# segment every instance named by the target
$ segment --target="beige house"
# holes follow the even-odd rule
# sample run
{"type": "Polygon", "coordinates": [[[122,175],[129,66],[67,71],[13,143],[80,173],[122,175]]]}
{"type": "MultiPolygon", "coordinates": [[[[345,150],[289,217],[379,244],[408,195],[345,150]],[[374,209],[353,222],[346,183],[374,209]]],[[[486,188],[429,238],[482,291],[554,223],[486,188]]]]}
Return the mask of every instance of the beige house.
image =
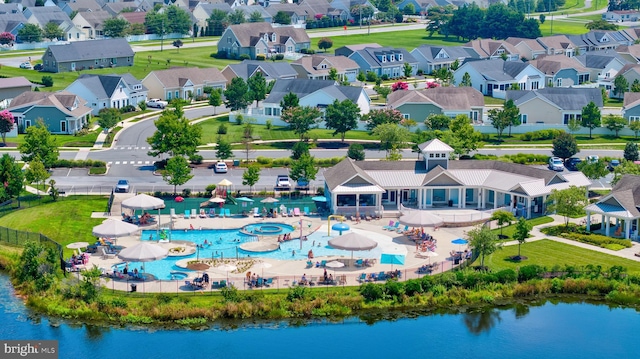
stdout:
{"type": "Polygon", "coordinates": [[[103,24],[105,20],[112,18],[111,14],[105,11],[101,10],[99,11],[94,11],[78,12],[72,21],[75,26],[81,33],[81,40],[86,40],[91,39],[102,38],[104,34],[103,29],[103,24]]]}
{"type": "Polygon", "coordinates": [[[355,82],[359,69],[359,65],[353,60],[344,56],[317,55],[305,56],[295,61],[290,65],[298,72],[298,78],[325,80],[329,79],[329,72],[332,68],[336,69],[339,78],[343,78],[350,82],[355,82]]]}
{"type": "Polygon", "coordinates": [[[563,55],[568,57],[572,57],[577,55],[577,48],[573,42],[565,35],[554,35],[552,36],[540,37],[535,40],[542,45],[545,49],[547,55],[563,55]]]}
{"type": "Polygon", "coordinates": [[[543,55],[547,53],[545,48],[535,39],[518,38],[514,37],[508,37],[505,41],[514,46],[517,50],[522,58],[530,60],[534,59],[541,55],[543,55]]]}
{"type": "Polygon", "coordinates": [[[226,80],[222,73],[216,68],[170,68],[172,69],[153,71],[142,80],[142,84],[148,89],[148,98],[158,98],[169,101],[176,98],[187,99],[204,95],[204,86],[224,89],[226,85],[226,80]]]}
{"type": "Polygon", "coordinates": [[[573,119],[581,119],[582,109],[591,102],[594,102],[598,108],[602,108],[603,105],[601,92],[599,88],[552,88],[548,87],[534,91],[507,91],[506,96],[506,100],[513,100],[520,112],[521,124],[533,124],[566,125],[573,119]]]}
{"type": "Polygon", "coordinates": [[[520,59],[519,51],[513,45],[506,41],[487,39],[477,39],[469,42],[464,46],[473,48],[480,56],[480,58],[487,59],[498,59],[506,56],[506,61],[515,61],[520,59]]]}

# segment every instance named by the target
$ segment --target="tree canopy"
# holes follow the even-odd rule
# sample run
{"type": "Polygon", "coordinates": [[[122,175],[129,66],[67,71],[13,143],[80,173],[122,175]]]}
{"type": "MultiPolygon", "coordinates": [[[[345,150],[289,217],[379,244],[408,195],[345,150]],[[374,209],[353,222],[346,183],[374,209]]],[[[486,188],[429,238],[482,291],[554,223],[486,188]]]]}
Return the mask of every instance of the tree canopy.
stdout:
{"type": "Polygon", "coordinates": [[[362,116],[362,120],[366,122],[366,127],[369,131],[373,131],[379,125],[388,123],[399,124],[403,120],[403,116],[401,112],[395,109],[383,108],[385,109],[378,109],[372,110],[368,113],[362,116]]]}
{"type": "Polygon", "coordinates": [[[114,18],[106,19],[103,23],[103,31],[105,36],[113,38],[125,37],[127,34],[130,25],[128,21],[124,19],[118,18],[114,18]]]}
{"type": "Polygon", "coordinates": [[[26,134],[24,138],[24,142],[18,145],[18,150],[20,151],[22,160],[29,163],[35,159],[39,159],[43,163],[46,168],[51,168],[59,156],[59,151],[54,136],[53,138],[43,122],[40,118],[35,126],[31,126],[26,129],[26,134]]]}
{"type": "Polygon", "coordinates": [[[13,114],[7,110],[3,110],[1,111],[0,112],[0,134],[2,138],[3,144],[6,145],[6,134],[12,130],[14,126],[15,122],[15,120],[13,114]]]}
{"type": "Polygon", "coordinates": [[[480,37],[484,38],[505,39],[509,37],[536,38],[542,36],[539,26],[539,20],[531,18],[525,18],[524,13],[512,9],[503,4],[498,2],[490,5],[486,10],[481,8],[474,3],[464,5],[453,11],[451,17],[447,19],[444,25],[436,25],[444,35],[453,35],[460,38],[473,40],[480,37]]]}
{"type": "Polygon", "coordinates": [[[152,136],[146,139],[152,149],[147,153],[154,157],[164,153],[174,156],[191,156],[197,152],[197,147],[200,143],[202,132],[201,126],[197,124],[191,125],[189,120],[183,117],[178,117],[174,110],[166,109],[155,122],[156,130],[152,136]]]}
{"type": "Polygon", "coordinates": [[[267,85],[266,80],[262,73],[263,72],[257,72],[253,75],[247,80],[247,85],[249,89],[248,96],[250,100],[256,101],[256,107],[258,106],[258,102],[265,99],[267,94],[267,85]]]}
{"type": "Polygon", "coordinates": [[[488,226],[481,225],[470,230],[466,233],[469,239],[469,244],[473,249],[481,258],[480,265],[484,269],[484,261],[486,256],[490,255],[502,247],[496,234],[492,232],[488,226]]]}
{"type": "Polygon", "coordinates": [[[325,113],[326,123],[326,127],[334,130],[333,136],[340,134],[341,136],[341,140],[344,141],[346,132],[347,132],[357,127],[360,116],[360,109],[358,105],[350,100],[346,100],[340,101],[336,99],[333,103],[327,106],[325,113]]]}
{"type": "Polygon", "coordinates": [[[583,187],[571,186],[567,189],[561,190],[554,189],[548,197],[547,200],[547,210],[552,213],[554,212],[564,217],[566,226],[568,226],[570,218],[579,216],[580,214],[584,214],[584,207],[588,205],[588,199],[586,195],[586,189],[583,187]]]}
{"type": "Polygon", "coordinates": [[[19,30],[17,36],[20,41],[25,42],[38,42],[42,41],[43,33],[42,29],[37,25],[28,23],[19,30]]]}
{"type": "Polygon", "coordinates": [[[98,125],[104,129],[108,130],[112,128],[118,124],[122,119],[122,115],[118,109],[114,108],[104,108],[99,111],[98,125]]]}
{"type": "Polygon", "coordinates": [[[576,140],[574,136],[568,133],[563,131],[556,136],[553,141],[553,148],[552,152],[553,156],[558,157],[564,160],[571,157],[579,152],[576,140]]]}
{"type": "Polygon", "coordinates": [[[175,156],[168,160],[163,172],[162,176],[164,181],[168,183],[169,185],[173,185],[174,187],[173,193],[176,194],[176,187],[184,184],[194,177],[191,173],[191,169],[187,160],[182,156],[175,156]]]}
{"type": "Polygon", "coordinates": [[[300,136],[300,140],[303,140],[305,134],[317,124],[322,115],[321,111],[314,107],[307,106],[301,107],[297,106],[288,108],[282,111],[281,119],[288,124],[290,129],[296,134],[300,136]]]}
{"type": "Polygon", "coordinates": [[[251,100],[248,95],[249,89],[247,82],[245,82],[243,78],[239,77],[235,77],[227,87],[224,91],[225,100],[225,104],[231,111],[235,111],[246,108],[251,100]]]}
{"type": "Polygon", "coordinates": [[[592,100],[582,110],[582,127],[589,128],[589,138],[592,139],[592,130],[601,126],[601,114],[600,110],[592,100]]]}

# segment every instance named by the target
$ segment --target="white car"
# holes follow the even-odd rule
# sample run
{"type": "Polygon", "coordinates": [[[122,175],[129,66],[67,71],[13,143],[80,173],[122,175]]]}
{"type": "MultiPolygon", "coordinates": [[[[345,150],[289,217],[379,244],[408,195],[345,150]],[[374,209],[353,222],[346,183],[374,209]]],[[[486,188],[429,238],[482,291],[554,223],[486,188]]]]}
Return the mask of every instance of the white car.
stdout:
{"type": "Polygon", "coordinates": [[[276,184],[276,188],[288,188],[291,186],[289,178],[287,175],[278,175],[277,177],[276,184]]]}
{"type": "Polygon", "coordinates": [[[169,104],[167,103],[169,102],[158,99],[151,99],[147,100],[146,104],[148,107],[155,108],[163,109],[169,104]]]}
{"type": "Polygon", "coordinates": [[[551,157],[549,160],[549,169],[555,171],[561,172],[564,171],[565,168],[562,159],[561,159],[557,157],[551,157]]]}
{"type": "Polygon", "coordinates": [[[19,65],[19,67],[22,69],[31,69],[33,68],[30,62],[24,62],[19,65]]]}
{"type": "Polygon", "coordinates": [[[227,173],[228,169],[228,168],[225,162],[217,162],[214,168],[214,172],[217,173],[227,173]]]}

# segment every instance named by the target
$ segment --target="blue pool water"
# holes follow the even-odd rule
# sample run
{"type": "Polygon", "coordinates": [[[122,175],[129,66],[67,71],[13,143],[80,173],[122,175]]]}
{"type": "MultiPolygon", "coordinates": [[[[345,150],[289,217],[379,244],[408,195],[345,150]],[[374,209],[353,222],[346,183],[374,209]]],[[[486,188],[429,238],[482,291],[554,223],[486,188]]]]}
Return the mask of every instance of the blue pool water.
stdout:
{"type": "MultiPolygon", "coordinates": [[[[245,251],[240,248],[241,244],[251,241],[255,241],[257,237],[241,233],[239,229],[215,229],[182,231],[178,230],[171,231],[170,236],[172,240],[178,240],[189,241],[205,247],[198,249],[197,253],[191,255],[178,257],[168,257],[159,261],[144,263],[144,271],[154,275],[157,279],[166,280],[171,280],[171,271],[180,271],[185,269],[175,266],[175,262],[182,259],[211,258],[266,258],[282,260],[306,260],[309,250],[313,250],[314,257],[333,256],[341,256],[350,257],[352,252],[330,248],[328,241],[339,233],[332,231],[330,237],[322,228],[308,235],[309,229],[305,228],[303,233],[308,239],[302,242],[302,249],[298,239],[281,243],[280,248],[275,251],[258,253],[245,251]],[[206,239],[209,245],[203,244],[206,239]]],[[[374,250],[354,252],[354,258],[379,258],[382,252],[382,248],[374,248],[374,250]]],[[[156,230],[143,230],[141,238],[147,241],[152,235],[155,239],[156,230]]],[[[290,225],[278,223],[282,231],[293,231],[294,227],[290,225]]],[[[142,268],[143,264],[134,262],[129,264],[129,270],[136,268],[142,268]]],[[[299,230],[291,235],[299,237],[299,230]]],[[[274,225],[269,223],[264,223],[259,226],[274,225]]]]}
{"type": "Polygon", "coordinates": [[[241,231],[248,234],[254,234],[260,236],[274,236],[286,234],[290,233],[294,231],[294,227],[288,224],[276,223],[266,223],[262,224],[252,224],[244,226],[241,231]]]}
{"type": "Polygon", "coordinates": [[[577,359],[636,358],[640,350],[640,343],[637,339],[637,330],[640,326],[640,315],[633,309],[581,303],[545,302],[473,313],[437,314],[376,321],[370,318],[347,318],[333,322],[323,321],[309,323],[302,321],[266,323],[240,322],[228,322],[224,328],[216,327],[205,330],[188,330],[146,329],[138,327],[102,327],[89,324],[69,323],[32,314],[14,294],[8,277],[0,273],[0,340],[57,340],[59,344],[59,358],[126,359],[155,358],[159,359],[206,358],[275,358],[283,359],[348,358],[448,358],[452,357],[540,359],[577,359]]]}

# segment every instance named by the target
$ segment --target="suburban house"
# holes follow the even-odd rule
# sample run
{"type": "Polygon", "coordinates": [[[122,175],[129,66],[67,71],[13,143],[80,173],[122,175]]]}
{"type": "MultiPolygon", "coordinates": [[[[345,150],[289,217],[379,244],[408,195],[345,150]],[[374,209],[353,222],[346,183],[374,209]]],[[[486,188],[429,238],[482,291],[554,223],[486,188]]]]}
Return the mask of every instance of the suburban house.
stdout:
{"type": "Polygon", "coordinates": [[[612,50],[622,45],[629,45],[629,39],[619,34],[618,32],[597,30],[598,31],[591,31],[585,34],[577,35],[567,35],[567,38],[574,44],[581,54],[583,54],[588,51],[612,50]]]}
{"type": "Polygon", "coordinates": [[[198,28],[202,30],[201,36],[204,36],[204,34],[213,34],[212,29],[207,30],[209,23],[208,21],[212,14],[214,10],[218,10],[223,11],[226,13],[230,13],[232,10],[230,5],[224,2],[217,3],[213,3],[199,2],[193,10],[192,13],[197,22],[198,28]]]}
{"type": "Polygon", "coordinates": [[[563,55],[568,57],[572,57],[576,55],[577,48],[572,42],[566,35],[553,35],[551,36],[539,37],[535,40],[541,44],[546,51],[546,55],[563,55]]]}
{"type": "Polygon", "coordinates": [[[286,25],[295,24],[304,24],[308,18],[316,14],[309,14],[309,8],[305,6],[298,6],[297,4],[291,3],[270,2],[268,6],[264,8],[269,14],[272,18],[276,16],[277,13],[281,11],[289,15],[292,23],[286,25]]]}
{"type": "Polygon", "coordinates": [[[409,4],[413,5],[414,11],[415,9],[415,14],[426,14],[428,9],[435,6],[445,6],[454,2],[452,1],[450,2],[445,0],[441,1],[431,0],[401,0],[400,2],[396,3],[396,5],[400,11],[403,11],[409,4]]]}
{"type": "Polygon", "coordinates": [[[20,5],[18,4],[0,4],[0,32],[8,32],[17,37],[19,30],[27,24],[27,20],[24,15],[20,12],[11,12],[14,10],[8,5],[20,5]]]}
{"type": "Polygon", "coordinates": [[[535,59],[539,56],[547,54],[547,51],[543,45],[535,39],[520,38],[514,37],[510,37],[505,40],[509,44],[513,45],[523,59],[531,60],[535,59]]]}
{"type": "Polygon", "coordinates": [[[522,125],[532,124],[559,125],[556,127],[562,127],[567,125],[572,120],[580,120],[582,116],[582,109],[592,101],[598,108],[602,108],[603,104],[601,92],[599,88],[570,88],[548,87],[534,91],[507,91],[506,96],[506,100],[513,100],[520,112],[520,117],[522,125]]]}
{"type": "MultiPolygon", "coordinates": [[[[314,19],[325,16],[333,20],[344,20],[353,19],[350,12],[350,7],[358,3],[362,3],[362,1],[353,1],[353,5],[351,5],[351,1],[347,0],[348,1],[335,0],[330,2],[326,0],[299,0],[298,6],[309,14],[313,14],[314,19]]],[[[310,19],[308,18],[304,21],[308,24],[310,19]]]]}
{"type": "Polygon", "coordinates": [[[408,119],[412,119],[421,124],[428,116],[443,114],[452,118],[460,114],[467,115],[475,123],[482,122],[484,110],[484,97],[480,92],[473,88],[469,87],[438,87],[430,89],[399,91],[392,92],[387,99],[387,107],[401,111],[404,118],[408,119]]]}
{"type": "MultiPolygon", "coordinates": [[[[276,80],[272,90],[266,99],[261,102],[260,107],[256,108],[251,106],[243,110],[230,113],[230,122],[234,119],[237,114],[241,114],[244,116],[249,116],[256,119],[258,124],[265,124],[268,119],[272,124],[278,126],[289,126],[280,117],[282,110],[280,103],[285,96],[290,93],[294,93],[299,97],[299,106],[309,106],[324,110],[328,105],[332,104],[335,100],[342,101],[348,100],[353,102],[359,106],[361,115],[368,113],[370,110],[370,99],[363,87],[347,86],[343,86],[337,85],[336,81],[328,80],[289,79],[291,80],[276,80]]],[[[324,128],[322,121],[318,126],[324,128]]]]}
{"type": "Polygon", "coordinates": [[[118,109],[130,105],[136,106],[141,102],[146,101],[148,91],[141,81],[134,78],[131,74],[114,75],[101,75],[83,74],[64,90],[79,96],[86,101],[88,106],[92,108],[93,115],[98,115],[99,111],[104,108],[114,108],[118,109]]]}
{"type": "Polygon", "coordinates": [[[233,10],[240,10],[244,12],[245,16],[246,22],[250,22],[250,18],[252,13],[257,12],[262,16],[263,21],[269,23],[273,23],[273,16],[276,14],[271,14],[265,7],[258,5],[241,5],[233,8],[233,10]]]}
{"type": "Polygon", "coordinates": [[[500,59],[504,58],[507,61],[516,61],[520,59],[520,54],[516,48],[508,42],[489,39],[477,39],[469,42],[464,46],[473,48],[475,52],[479,54],[480,58],[485,59],[500,59]]]}
{"type": "Polygon", "coordinates": [[[627,81],[629,86],[626,90],[626,92],[629,92],[630,88],[635,81],[640,81],[640,64],[626,64],[618,73],[618,75],[624,77],[627,81]]]}
{"type": "Polygon", "coordinates": [[[103,7],[95,0],[73,0],[69,1],[58,1],[58,7],[68,15],[70,16],[73,12],[100,11],[103,7]]]}
{"type": "Polygon", "coordinates": [[[411,66],[411,75],[415,75],[418,67],[418,63],[414,57],[404,48],[397,48],[385,47],[375,48],[367,47],[352,53],[349,58],[356,62],[362,72],[373,72],[379,77],[386,76],[390,78],[404,77],[404,64],[407,63],[411,66]]]}
{"type": "Polygon", "coordinates": [[[270,23],[263,22],[261,23],[247,23],[229,26],[224,31],[218,43],[218,54],[224,54],[230,58],[237,58],[242,55],[247,55],[252,59],[256,59],[256,56],[261,55],[268,57],[278,53],[287,54],[293,54],[299,52],[303,49],[307,49],[311,47],[310,39],[305,30],[288,26],[282,27],[273,27],[270,23]]]}
{"type": "Polygon", "coordinates": [[[32,90],[33,84],[28,80],[24,77],[20,76],[18,77],[4,78],[0,78],[0,100],[10,100],[23,93],[32,90]]]}
{"type": "Polygon", "coordinates": [[[479,59],[480,56],[473,48],[460,46],[437,46],[424,44],[410,52],[418,63],[418,68],[428,74],[443,67],[449,69],[454,62],[458,61],[458,65],[462,65],[467,59],[479,59]]]}
{"type": "Polygon", "coordinates": [[[533,66],[529,64],[518,61],[505,61],[501,59],[492,59],[488,60],[469,61],[458,68],[454,73],[454,79],[457,84],[461,83],[465,73],[469,73],[471,80],[472,87],[485,95],[498,98],[504,98],[505,92],[515,84],[519,86],[520,90],[534,90],[545,87],[545,74],[533,66]]]}
{"type": "Polygon", "coordinates": [[[122,13],[131,12],[140,12],[144,13],[143,7],[139,6],[144,2],[122,1],[124,2],[108,2],[101,8],[110,14],[114,17],[122,13]]]}
{"type": "Polygon", "coordinates": [[[636,240],[638,239],[638,233],[640,214],[638,207],[638,203],[640,203],[640,176],[635,175],[625,174],[620,179],[615,185],[610,193],[596,202],[585,207],[586,215],[586,230],[591,231],[591,215],[601,216],[601,227],[599,231],[593,231],[604,235],[636,240]],[[611,220],[615,220],[612,228],[611,220]]]}
{"type": "Polygon", "coordinates": [[[57,6],[45,6],[37,7],[26,7],[22,14],[27,18],[28,22],[29,23],[37,25],[43,29],[48,23],[52,22],[59,25],[65,22],[71,23],[71,19],[69,18],[68,14],[63,11],[57,6]]]}
{"type": "Polygon", "coordinates": [[[104,36],[103,29],[103,25],[104,21],[112,18],[111,14],[102,10],[97,11],[90,11],[78,12],[72,21],[76,27],[82,32],[81,39],[82,40],[101,38],[104,36]]]}
{"type": "Polygon", "coordinates": [[[134,53],[126,39],[122,38],[117,38],[113,39],[108,39],[80,41],[62,45],[53,45],[49,46],[42,58],[43,66],[43,71],[50,72],[63,72],[87,69],[111,67],[133,66],[134,60],[134,53]]]}
{"type": "Polygon", "coordinates": [[[344,56],[333,56],[321,54],[317,54],[309,56],[305,56],[290,64],[298,74],[298,78],[325,80],[329,80],[329,72],[331,68],[335,69],[339,77],[349,82],[355,82],[359,69],[359,65],[354,61],[344,56]]]}
{"type": "Polygon", "coordinates": [[[609,91],[613,88],[613,81],[614,79],[627,62],[622,56],[613,51],[596,51],[583,54],[575,57],[585,67],[590,71],[590,77],[591,81],[596,82],[602,87],[609,91]]]}
{"type": "Polygon", "coordinates": [[[334,52],[336,56],[343,56],[348,57],[355,52],[366,48],[382,48],[382,46],[376,43],[369,43],[365,44],[346,45],[335,49],[334,52]]]}
{"type": "Polygon", "coordinates": [[[254,60],[244,60],[242,63],[228,65],[221,71],[229,84],[234,77],[240,77],[246,80],[260,71],[268,83],[269,82],[279,79],[294,79],[298,77],[298,74],[289,62],[270,62],[254,60]]]}
{"type": "Polygon", "coordinates": [[[582,84],[590,81],[590,71],[586,68],[574,57],[568,57],[564,55],[552,55],[548,56],[544,55],[536,59],[528,62],[545,74],[545,82],[547,86],[562,87],[569,87],[582,84]]]}
{"type": "Polygon", "coordinates": [[[615,50],[622,58],[630,63],[640,63],[640,44],[636,44],[632,45],[628,45],[620,46],[615,50]]]}
{"type": "Polygon", "coordinates": [[[640,17],[640,11],[636,10],[616,10],[612,11],[608,11],[602,14],[602,19],[607,21],[614,22],[637,21],[640,17]]]}
{"type": "Polygon", "coordinates": [[[169,101],[176,98],[187,99],[204,95],[204,86],[208,87],[224,89],[226,85],[226,79],[220,71],[216,68],[183,68],[177,67],[165,70],[157,70],[150,73],[142,80],[142,84],[148,89],[148,96],[151,98],[158,98],[169,101]]]}
{"type": "Polygon", "coordinates": [[[453,149],[445,143],[436,139],[418,145],[422,159],[414,161],[357,161],[347,158],[325,171],[325,194],[328,206],[333,214],[344,215],[365,214],[395,217],[406,207],[416,209],[426,209],[442,207],[450,207],[486,210],[506,209],[526,218],[543,215],[546,211],[545,202],[553,189],[561,190],[574,186],[590,187],[591,183],[581,172],[571,172],[559,173],[540,168],[498,161],[462,160],[449,160],[453,149]]]}
{"type": "Polygon", "coordinates": [[[623,105],[622,112],[623,117],[629,121],[629,123],[632,121],[640,121],[640,93],[634,92],[625,92],[623,105]]]}
{"type": "Polygon", "coordinates": [[[36,125],[38,120],[42,119],[48,130],[53,134],[74,134],[87,125],[92,111],[79,96],[66,92],[58,92],[54,93],[46,92],[33,92],[29,91],[19,95],[12,101],[11,106],[7,109],[14,115],[20,133],[24,133],[25,129],[32,125],[36,125]]]}

